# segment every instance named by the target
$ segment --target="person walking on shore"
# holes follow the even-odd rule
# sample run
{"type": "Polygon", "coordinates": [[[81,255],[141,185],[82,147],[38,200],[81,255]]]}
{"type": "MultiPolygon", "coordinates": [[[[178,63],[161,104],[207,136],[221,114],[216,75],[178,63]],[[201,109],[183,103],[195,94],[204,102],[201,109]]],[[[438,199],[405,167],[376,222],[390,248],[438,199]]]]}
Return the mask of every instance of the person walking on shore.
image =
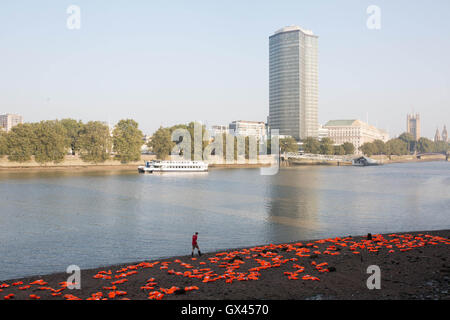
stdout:
{"type": "Polygon", "coordinates": [[[201,256],[201,252],[198,245],[197,240],[198,236],[198,232],[195,232],[195,233],[192,238],[192,251],[191,255],[193,258],[194,254],[194,250],[197,249],[198,251],[199,256],[201,256]]]}

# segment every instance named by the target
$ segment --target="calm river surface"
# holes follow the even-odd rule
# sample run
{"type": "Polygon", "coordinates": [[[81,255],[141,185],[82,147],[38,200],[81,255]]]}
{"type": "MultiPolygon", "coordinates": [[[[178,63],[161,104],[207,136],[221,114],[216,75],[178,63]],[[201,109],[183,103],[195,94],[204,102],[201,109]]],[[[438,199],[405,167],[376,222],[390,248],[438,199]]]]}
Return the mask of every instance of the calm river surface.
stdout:
{"type": "Polygon", "coordinates": [[[180,174],[140,175],[134,172],[91,172],[87,173],[45,172],[0,173],[0,280],[65,271],[68,266],[73,264],[86,268],[158,258],[190,254],[192,232],[199,231],[199,247],[204,251],[271,243],[278,243],[334,236],[389,232],[450,229],[450,162],[431,162],[427,163],[393,164],[379,167],[299,167],[282,169],[276,176],[261,176],[259,169],[213,169],[204,174],[180,174]]]}

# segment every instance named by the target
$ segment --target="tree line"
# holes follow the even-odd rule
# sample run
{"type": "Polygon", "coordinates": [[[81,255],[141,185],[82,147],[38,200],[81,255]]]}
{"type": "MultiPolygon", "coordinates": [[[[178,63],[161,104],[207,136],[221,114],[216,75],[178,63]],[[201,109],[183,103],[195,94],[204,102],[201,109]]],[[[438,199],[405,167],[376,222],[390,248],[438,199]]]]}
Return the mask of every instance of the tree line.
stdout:
{"type": "Polygon", "coordinates": [[[243,141],[237,141],[241,139],[231,134],[222,134],[221,136],[209,137],[206,126],[195,122],[191,122],[187,124],[179,124],[169,127],[160,127],[152,136],[147,146],[154,152],[159,159],[167,159],[174,149],[177,155],[184,156],[181,146],[185,143],[190,143],[190,149],[191,159],[195,159],[195,152],[202,153],[197,155],[202,158],[205,151],[213,156],[222,154],[224,159],[231,158],[236,160],[241,153],[247,159],[249,159],[251,146],[254,144],[256,147],[256,153],[259,154],[260,146],[260,141],[256,140],[251,142],[249,137],[242,137],[243,141]],[[172,142],[172,136],[177,129],[184,129],[188,134],[189,141],[183,141],[184,137],[180,137],[172,142]],[[194,144],[195,130],[196,125],[199,134],[202,134],[197,138],[201,139],[201,148],[195,150],[194,144]],[[243,147],[243,151],[238,148],[239,144],[243,147]],[[222,139],[221,143],[217,143],[218,139],[222,139]]]}
{"type": "Polygon", "coordinates": [[[334,145],[333,140],[327,137],[323,138],[319,141],[318,139],[311,137],[307,137],[303,142],[303,149],[305,153],[317,154],[328,155],[350,155],[354,154],[355,150],[355,146],[350,142],[346,142],[341,145],[334,145]]]}
{"type": "MultiPolygon", "coordinates": [[[[256,144],[256,153],[260,155],[260,150],[267,154],[272,154],[272,144],[270,140],[264,141],[257,140],[252,142],[250,137],[237,137],[234,135],[225,133],[219,136],[203,140],[201,152],[203,153],[205,148],[209,147],[212,155],[217,154],[215,147],[218,146],[222,147],[221,153],[226,160],[231,152],[231,157],[236,160],[239,153],[249,160],[251,147],[256,144]],[[227,148],[227,144],[232,142],[234,146],[233,149],[227,148]],[[242,139],[240,143],[244,150],[238,150],[239,143],[238,139],[242,139]],[[215,144],[216,140],[222,138],[222,144],[215,144]]],[[[160,127],[153,135],[147,146],[156,154],[159,159],[165,159],[169,156],[176,146],[182,142],[181,140],[177,141],[172,141],[172,134],[177,129],[185,129],[189,131],[191,137],[194,137],[194,129],[195,123],[192,122],[186,125],[182,124],[169,127],[160,127]]],[[[303,147],[305,152],[310,153],[332,155],[341,155],[352,154],[356,151],[353,143],[345,143],[336,147],[330,138],[325,138],[320,141],[315,138],[308,138],[303,141],[303,147]]],[[[279,139],[279,148],[281,153],[298,152],[299,148],[298,142],[293,137],[284,137],[279,139]]],[[[205,136],[205,126],[202,126],[202,137],[205,136]]],[[[193,142],[192,145],[191,158],[194,158],[193,142]]]]}
{"type": "Polygon", "coordinates": [[[67,154],[78,155],[84,162],[100,163],[110,159],[118,160],[124,163],[140,160],[143,135],[138,127],[138,123],[131,119],[125,119],[118,122],[111,133],[109,127],[100,121],[90,121],[86,123],[72,119],[63,119],[61,120],[50,120],[33,123],[20,124],[12,128],[8,133],[0,130],[0,157],[7,156],[8,160],[21,163],[31,161],[33,156],[35,161],[41,164],[62,162],[67,154]]]}
{"type": "MultiPolygon", "coordinates": [[[[109,126],[99,121],[90,121],[86,123],[72,119],[62,119],[20,124],[12,128],[8,133],[0,130],[0,157],[7,156],[10,161],[24,163],[33,159],[40,164],[62,162],[67,154],[77,155],[85,162],[99,163],[111,159],[127,163],[140,160],[143,141],[143,133],[139,130],[138,123],[131,119],[120,120],[114,127],[111,133],[109,126]]],[[[194,122],[188,124],[180,124],[169,127],[160,127],[153,135],[147,145],[156,155],[160,159],[166,159],[174,150],[178,150],[178,155],[183,155],[182,143],[190,143],[191,158],[194,159],[194,152],[201,152],[201,157],[205,151],[212,155],[223,154],[224,159],[232,158],[236,160],[239,155],[249,159],[252,148],[256,148],[256,154],[260,154],[260,149],[265,150],[267,154],[271,154],[271,141],[260,141],[250,137],[237,137],[231,134],[224,134],[210,139],[205,126],[194,122]],[[182,141],[186,138],[180,135],[172,142],[172,135],[178,129],[188,130],[190,141],[182,141]],[[194,135],[196,129],[201,136],[200,148],[194,148],[194,135]],[[216,143],[220,137],[223,143],[216,143]]],[[[424,153],[433,152],[447,152],[449,148],[449,143],[441,141],[436,143],[426,138],[420,138],[417,142],[410,133],[405,133],[385,143],[380,140],[363,144],[359,150],[368,156],[377,155],[404,155],[416,152],[424,153]]],[[[303,150],[307,153],[329,155],[349,155],[355,153],[355,146],[348,142],[336,146],[330,138],[317,139],[310,137],[303,140],[303,150]]],[[[279,138],[279,146],[281,153],[298,152],[299,148],[296,140],[291,137],[279,138]]]]}
{"type": "Polygon", "coordinates": [[[427,138],[422,137],[416,141],[413,135],[409,133],[403,133],[397,138],[392,139],[386,142],[386,143],[380,140],[376,140],[370,143],[363,144],[360,148],[361,152],[367,156],[378,155],[385,155],[389,156],[396,155],[408,155],[416,152],[419,153],[445,153],[450,150],[448,142],[442,141],[435,142],[427,138]]]}

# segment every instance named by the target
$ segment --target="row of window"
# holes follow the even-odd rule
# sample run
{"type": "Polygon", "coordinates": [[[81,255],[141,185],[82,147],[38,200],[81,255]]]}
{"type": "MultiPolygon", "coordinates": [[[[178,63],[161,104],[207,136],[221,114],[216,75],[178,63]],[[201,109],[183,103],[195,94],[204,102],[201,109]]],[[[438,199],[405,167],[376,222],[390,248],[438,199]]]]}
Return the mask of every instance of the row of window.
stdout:
{"type": "Polygon", "coordinates": [[[193,169],[200,169],[204,167],[198,166],[167,166],[164,168],[169,169],[175,169],[173,168],[180,169],[188,169],[186,168],[193,169]]]}

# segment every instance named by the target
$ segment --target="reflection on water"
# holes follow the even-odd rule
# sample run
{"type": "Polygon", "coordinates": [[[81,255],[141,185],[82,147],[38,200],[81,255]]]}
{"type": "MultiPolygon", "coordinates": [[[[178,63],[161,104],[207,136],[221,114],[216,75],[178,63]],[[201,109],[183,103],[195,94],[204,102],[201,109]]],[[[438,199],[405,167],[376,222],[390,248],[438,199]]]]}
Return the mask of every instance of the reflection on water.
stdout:
{"type": "Polygon", "coordinates": [[[450,228],[450,179],[449,162],[399,164],[365,168],[343,167],[303,167],[282,169],[276,176],[261,176],[258,169],[215,169],[206,174],[174,174],[140,175],[134,171],[114,172],[32,172],[0,173],[0,193],[1,197],[0,216],[0,280],[30,275],[64,271],[68,265],[75,264],[83,268],[186,254],[190,252],[190,238],[193,232],[198,231],[201,250],[208,251],[219,249],[351,234],[441,229],[450,228]]]}

